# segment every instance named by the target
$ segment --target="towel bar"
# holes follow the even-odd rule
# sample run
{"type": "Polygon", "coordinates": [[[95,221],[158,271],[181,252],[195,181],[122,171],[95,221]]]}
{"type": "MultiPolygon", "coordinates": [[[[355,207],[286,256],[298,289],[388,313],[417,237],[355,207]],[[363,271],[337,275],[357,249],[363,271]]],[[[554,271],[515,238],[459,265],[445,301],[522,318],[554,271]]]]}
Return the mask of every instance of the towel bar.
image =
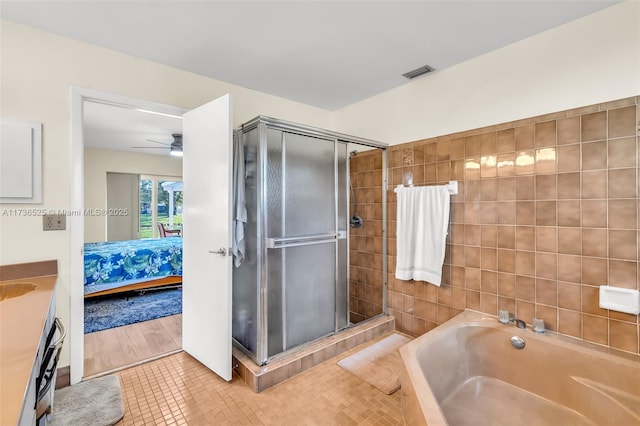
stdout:
{"type": "MultiPolygon", "coordinates": [[[[447,187],[449,194],[454,195],[458,194],[458,182],[456,181],[449,181],[449,183],[445,185],[443,185],[447,187]]],[[[395,189],[394,188],[394,192],[397,192],[398,189],[403,188],[404,188],[404,185],[397,185],[395,189]]],[[[415,185],[411,184],[410,183],[409,187],[413,187],[415,185]]]]}

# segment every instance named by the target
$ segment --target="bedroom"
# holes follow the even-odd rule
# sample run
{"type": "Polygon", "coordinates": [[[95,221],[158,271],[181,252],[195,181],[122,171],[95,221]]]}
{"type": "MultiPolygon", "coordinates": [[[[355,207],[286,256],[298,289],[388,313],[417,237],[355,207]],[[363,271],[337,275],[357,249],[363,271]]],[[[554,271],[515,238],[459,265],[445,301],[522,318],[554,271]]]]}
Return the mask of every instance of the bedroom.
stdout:
{"type": "MultiPolygon", "coordinates": [[[[393,145],[509,121],[638,95],[637,2],[625,2],[593,15],[480,57],[364,101],[333,111],[288,100],[175,69],[9,21],[3,21],[2,32],[3,76],[3,115],[43,121],[46,131],[44,208],[71,207],[74,174],[71,170],[69,115],[69,84],[190,108],[228,92],[234,94],[236,125],[261,114],[383,140],[393,145]]],[[[2,263],[13,263],[52,258],[59,259],[63,286],[58,295],[58,306],[63,320],[75,327],[70,284],[75,267],[67,250],[71,238],[68,232],[44,233],[37,219],[2,218],[2,263]]],[[[61,361],[62,367],[78,363],[73,347],[77,342],[65,346],[61,361]]]]}
{"type": "Polygon", "coordinates": [[[94,102],[86,102],[84,119],[85,146],[84,157],[85,183],[84,195],[86,209],[97,212],[108,211],[127,213],[119,215],[85,215],[85,378],[181,348],[181,315],[174,312],[181,311],[181,283],[182,249],[181,238],[161,239],[159,224],[180,234],[182,223],[182,157],[170,155],[171,134],[180,134],[182,127],[181,119],[142,112],[94,102]],[[125,272],[126,265],[118,268],[115,263],[122,258],[123,243],[132,250],[128,262],[134,272],[125,272]],[[153,267],[154,260],[162,263],[158,267],[153,267]]]}

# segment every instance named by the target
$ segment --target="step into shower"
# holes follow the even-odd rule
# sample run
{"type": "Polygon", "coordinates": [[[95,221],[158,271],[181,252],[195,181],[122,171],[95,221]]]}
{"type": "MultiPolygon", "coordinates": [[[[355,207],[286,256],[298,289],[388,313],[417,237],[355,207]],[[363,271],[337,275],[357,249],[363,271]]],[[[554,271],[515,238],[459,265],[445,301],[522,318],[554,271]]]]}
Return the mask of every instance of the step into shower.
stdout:
{"type": "Polygon", "coordinates": [[[281,357],[263,366],[258,366],[238,348],[233,347],[233,359],[234,371],[253,391],[258,393],[286,380],[291,377],[327,360],[343,353],[363,343],[370,341],[394,330],[396,325],[394,317],[384,315],[358,324],[335,334],[311,343],[281,357]]]}

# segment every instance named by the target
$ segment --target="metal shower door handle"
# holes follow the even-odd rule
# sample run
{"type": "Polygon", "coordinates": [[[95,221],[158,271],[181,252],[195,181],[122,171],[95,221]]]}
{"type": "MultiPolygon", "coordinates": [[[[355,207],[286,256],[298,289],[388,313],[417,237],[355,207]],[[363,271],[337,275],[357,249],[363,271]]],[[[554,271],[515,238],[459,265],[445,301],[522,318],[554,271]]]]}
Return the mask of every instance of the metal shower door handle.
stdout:
{"type": "Polygon", "coordinates": [[[286,237],[266,238],[266,244],[267,248],[274,249],[302,246],[334,242],[338,239],[345,239],[347,235],[346,231],[339,231],[328,233],[286,237]]]}
{"type": "Polygon", "coordinates": [[[222,256],[226,256],[227,255],[227,251],[226,248],[223,247],[216,251],[210,250],[209,249],[209,253],[213,254],[217,254],[222,256]]]}

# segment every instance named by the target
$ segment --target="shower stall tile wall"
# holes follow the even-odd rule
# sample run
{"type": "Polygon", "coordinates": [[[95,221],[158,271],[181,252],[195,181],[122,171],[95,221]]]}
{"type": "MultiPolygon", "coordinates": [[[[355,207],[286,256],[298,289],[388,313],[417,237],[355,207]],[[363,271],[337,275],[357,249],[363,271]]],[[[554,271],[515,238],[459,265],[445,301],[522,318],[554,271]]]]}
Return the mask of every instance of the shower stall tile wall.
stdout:
{"type": "Polygon", "coordinates": [[[383,260],[382,256],[383,248],[382,221],[383,217],[382,182],[382,150],[370,150],[351,155],[350,160],[350,176],[353,193],[350,215],[356,215],[362,217],[362,226],[358,228],[351,228],[350,243],[350,298],[350,322],[356,323],[383,313],[383,274],[382,270],[383,260]]]}
{"type": "Polygon", "coordinates": [[[494,315],[503,308],[530,325],[534,317],[543,319],[547,329],[595,343],[636,354],[640,353],[638,316],[601,309],[598,302],[599,285],[608,285],[640,290],[639,245],[639,163],[638,130],[640,126],[639,97],[633,97],[395,146],[389,149],[388,230],[388,306],[399,330],[417,336],[446,321],[466,308],[494,315]],[[394,278],[395,258],[395,195],[392,189],[397,184],[445,184],[450,180],[459,180],[459,194],[452,196],[449,233],[441,288],[423,282],[401,281],[394,278]]]}

